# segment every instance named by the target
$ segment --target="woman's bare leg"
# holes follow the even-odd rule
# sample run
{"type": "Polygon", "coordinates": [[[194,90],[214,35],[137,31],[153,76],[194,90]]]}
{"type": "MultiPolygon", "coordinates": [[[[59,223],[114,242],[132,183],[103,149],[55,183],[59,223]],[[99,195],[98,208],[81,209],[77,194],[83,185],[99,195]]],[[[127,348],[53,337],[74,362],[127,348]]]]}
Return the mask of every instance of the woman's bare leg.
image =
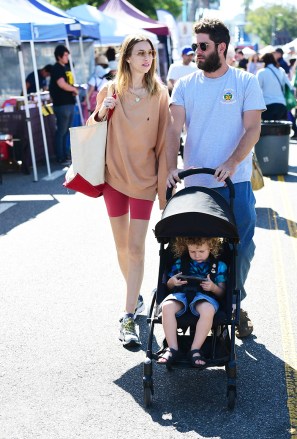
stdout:
{"type": "Polygon", "coordinates": [[[129,214],[127,214],[117,217],[109,217],[112,230],[116,248],[118,260],[119,265],[122,273],[127,282],[128,270],[128,247],[129,225],[129,214]]]}
{"type": "Polygon", "coordinates": [[[118,258],[119,265],[122,273],[126,281],[127,287],[126,295],[125,312],[128,313],[134,314],[135,309],[141,286],[143,280],[145,248],[145,241],[149,220],[139,220],[135,219],[129,220],[129,214],[118,217],[111,217],[110,220],[118,258]]]}
{"type": "Polygon", "coordinates": [[[131,219],[130,222],[128,240],[128,264],[127,285],[127,289],[125,309],[125,313],[134,313],[143,279],[145,254],[145,241],[148,228],[149,220],[131,219]]]}

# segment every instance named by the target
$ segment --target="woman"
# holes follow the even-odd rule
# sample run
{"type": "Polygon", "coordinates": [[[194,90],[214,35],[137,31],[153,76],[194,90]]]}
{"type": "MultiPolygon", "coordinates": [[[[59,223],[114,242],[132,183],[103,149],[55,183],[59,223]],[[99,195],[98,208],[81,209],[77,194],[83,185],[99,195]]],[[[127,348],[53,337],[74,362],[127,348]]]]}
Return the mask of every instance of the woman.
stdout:
{"type": "Polygon", "coordinates": [[[126,282],[126,300],[124,314],[121,320],[120,339],[126,347],[139,345],[140,341],[135,329],[135,311],[143,278],[145,246],[145,241],[151,212],[156,193],[158,193],[161,209],[165,206],[167,169],[165,146],[165,136],[169,116],[167,88],[161,84],[156,74],[156,53],[152,43],[147,37],[140,35],[127,36],[121,47],[117,74],[114,82],[116,96],[109,96],[110,82],[102,88],[97,97],[97,107],[87,123],[94,123],[104,118],[109,110],[114,110],[108,126],[105,185],[103,194],[110,220],[120,268],[126,282]]]}
{"type": "Polygon", "coordinates": [[[250,57],[247,67],[247,71],[256,75],[257,71],[263,67],[263,65],[260,61],[260,59],[259,54],[256,53],[250,57]]]}
{"type": "Polygon", "coordinates": [[[267,110],[262,113],[262,120],[288,120],[287,111],[285,98],[283,92],[286,83],[292,90],[292,87],[285,72],[281,67],[277,67],[277,63],[274,57],[273,53],[267,53],[262,56],[262,62],[264,62],[264,67],[258,71],[256,75],[263,93],[263,95],[267,110]]]}

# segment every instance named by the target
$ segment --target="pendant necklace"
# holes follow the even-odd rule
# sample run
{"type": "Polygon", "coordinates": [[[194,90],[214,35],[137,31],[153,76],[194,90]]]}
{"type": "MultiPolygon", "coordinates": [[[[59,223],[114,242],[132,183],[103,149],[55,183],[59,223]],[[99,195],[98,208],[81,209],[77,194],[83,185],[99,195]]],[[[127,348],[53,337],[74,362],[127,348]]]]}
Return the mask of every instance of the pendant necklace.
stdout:
{"type": "Polygon", "coordinates": [[[141,102],[139,101],[143,98],[141,97],[132,91],[131,90],[130,88],[129,91],[129,92],[136,97],[134,99],[136,103],[141,102]]]}

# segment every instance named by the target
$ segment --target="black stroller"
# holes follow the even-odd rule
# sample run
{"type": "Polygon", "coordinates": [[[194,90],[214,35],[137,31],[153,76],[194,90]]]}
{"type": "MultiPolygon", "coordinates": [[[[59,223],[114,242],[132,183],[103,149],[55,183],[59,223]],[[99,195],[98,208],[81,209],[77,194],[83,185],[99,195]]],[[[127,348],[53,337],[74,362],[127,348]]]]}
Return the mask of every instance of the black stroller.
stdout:
{"type": "MultiPolygon", "coordinates": [[[[240,292],[236,286],[236,260],[237,246],[239,239],[233,213],[234,187],[229,177],[226,181],[229,191],[229,203],[219,194],[215,190],[199,186],[188,187],[178,191],[171,199],[172,189],[167,189],[167,204],[163,212],[161,220],[156,224],[155,235],[160,245],[160,261],[157,287],[154,291],[148,313],[147,321],[149,325],[149,332],[147,350],[144,365],[143,385],[144,391],[144,402],[145,408],[151,406],[154,391],[152,374],[153,370],[153,361],[157,359],[167,346],[166,339],[158,352],[153,352],[153,346],[154,325],[162,323],[160,304],[169,293],[166,283],[162,280],[173,260],[173,255],[171,249],[171,240],[177,236],[224,237],[224,244],[219,259],[225,262],[228,267],[228,278],[224,300],[215,316],[211,332],[202,347],[203,354],[207,361],[207,367],[225,367],[227,378],[227,407],[232,410],[235,406],[236,394],[236,366],[235,343],[235,329],[239,322],[240,300],[240,292]]],[[[192,367],[186,357],[186,353],[190,348],[194,335],[198,317],[187,312],[177,319],[177,333],[179,350],[184,355],[175,363],[171,365],[166,365],[167,369],[192,367]]],[[[178,174],[180,178],[199,173],[214,174],[215,170],[208,168],[201,168],[197,169],[189,169],[178,174]]]]}

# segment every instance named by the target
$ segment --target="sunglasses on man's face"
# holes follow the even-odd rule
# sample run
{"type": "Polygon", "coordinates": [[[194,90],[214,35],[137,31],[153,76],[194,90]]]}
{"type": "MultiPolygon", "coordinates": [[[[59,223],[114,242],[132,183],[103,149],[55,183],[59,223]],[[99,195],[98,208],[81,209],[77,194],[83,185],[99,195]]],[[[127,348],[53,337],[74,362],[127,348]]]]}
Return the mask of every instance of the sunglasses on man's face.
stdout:
{"type": "MultiPolygon", "coordinates": [[[[206,51],[208,47],[211,43],[202,42],[200,43],[193,43],[192,45],[192,49],[195,53],[196,52],[198,48],[199,49],[204,52],[206,51]]],[[[219,45],[221,43],[215,43],[215,46],[219,45]]]]}

